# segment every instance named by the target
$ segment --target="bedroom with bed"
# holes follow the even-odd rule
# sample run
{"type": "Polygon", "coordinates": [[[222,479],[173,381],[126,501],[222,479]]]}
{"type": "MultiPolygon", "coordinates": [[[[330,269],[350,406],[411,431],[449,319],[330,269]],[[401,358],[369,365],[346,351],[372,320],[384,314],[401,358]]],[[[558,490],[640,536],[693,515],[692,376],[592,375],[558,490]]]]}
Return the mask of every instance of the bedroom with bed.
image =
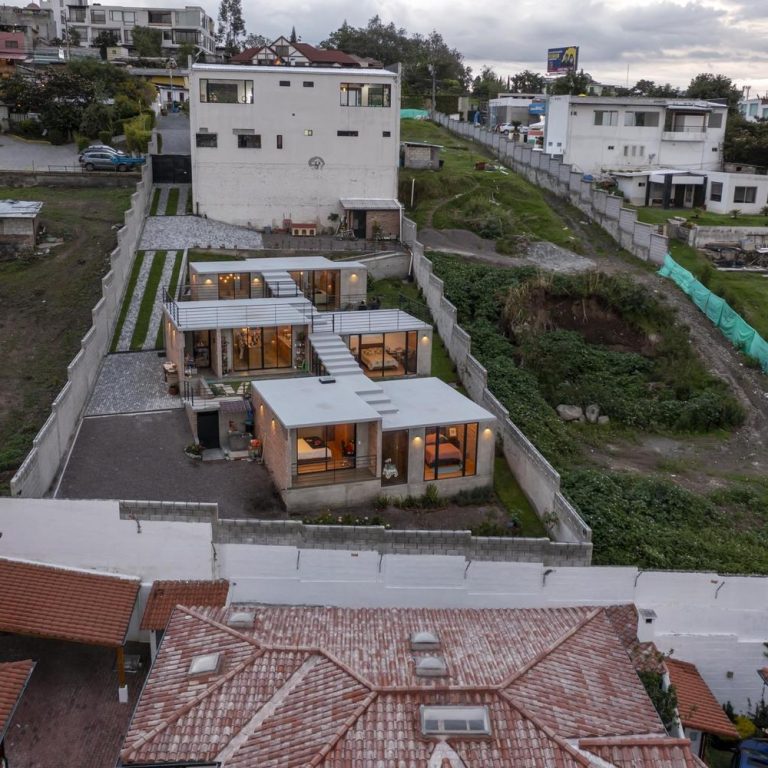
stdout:
{"type": "Polygon", "coordinates": [[[355,358],[369,377],[394,377],[417,374],[418,334],[414,331],[401,331],[379,334],[349,335],[345,340],[355,358]]]}
{"type": "Polygon", "coordinates": [[[313,427],[308,427],[297,430],[296,439],[296,464],[297,474],[302,474],[331,471],[356,467],[356,424],[336,424],[313,427]]]}

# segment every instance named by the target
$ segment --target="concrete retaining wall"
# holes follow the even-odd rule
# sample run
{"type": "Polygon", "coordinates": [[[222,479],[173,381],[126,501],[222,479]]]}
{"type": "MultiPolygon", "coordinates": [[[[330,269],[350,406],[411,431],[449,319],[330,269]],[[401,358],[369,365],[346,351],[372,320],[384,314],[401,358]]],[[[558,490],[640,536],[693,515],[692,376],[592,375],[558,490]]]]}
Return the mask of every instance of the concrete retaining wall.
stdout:
{"type": "Polygon", "coordinates": [[[438,123],[454,133],[472,140],[484,146],[512,169],[532,183],[570,202],[609,233],[622,247],[640,259],[661,265],[668,250],[667,237],[657,233],[655,227],[638,221],[635,209],[623,208],[623,199],[596,188],[590,183],[584,181],[580,172],[572,170],[570,166],[542,152],[533,151],[532,146],[509,140],[480,126],[471,126],[438,113],[435,118],[438,123]]]}
{"type": "Polygon", "coordinates": [[[398,278],[404,278],[409,274],[411,257],[410,253],[405,252],[391,253],[373,256],[356,257],[355,260],[361,262],[366,265],[368,273],[373,279],[398,278]]]}
{"type": "MultiPolygon", "coordinates": [[[[99,187],[105,188],[112,187],[132,187],[136,185],[140,174],[135,172],[124,173],[120,172],[97,172],[91,173],[69,172],[19,171],[2,170],[0,174],[0,185],[11,187],[32,187],[36,186],[57,187],[86,187],[90,188],[99,187]]],[[[142,171],[141,177],[145,178],[142,171]]]]}
{"type": "Polygon", "coordinates": [[[509,418],[508,412],[487,387],[487,371],[471,353],[471,337],[457,324],[457,310],[444,296],[442,280],[433,274],[431,262],[424,256],[423,246],[418,242],[416,224],[404,218],[403,239],[412,249],[414,278],[421,289],[443,342],[465,388],[471,398],[489,410],[498,419],[498,433],[502,441],[504,455],[515,477],[540,518],[548,528],[550,534],[557,542],[568,543],[583,547],[583,558],[588,563],[591,557],[591,530],[561,493],[559,474],[509,418]]]}
{"type": "MultiPolygon", "coordinates": [[[[143,166],[141,178],[131,199],[131,206],[125,214],[123,227],[117,232],[117,246],[110,255],[110,270],[102,280],[102,297],[92,311],[93,324],[82,340],[80,350],[69,365],[67,371],[67,382],[52,404],[51,414],[33,441],[33,447],[11,481],[11,493],[15,496],[42,496],[48,491],[69,448],[82,412],[95,383],[103,357],[108,352],[126,284],[131,271],[136,250],[141,236],[152,187],[151,163],[143,166]]],[[[68,177],[76,175],[54,174],[68,177]]],[[[124,183],[122,173],[119,182],[124,183]]]]}

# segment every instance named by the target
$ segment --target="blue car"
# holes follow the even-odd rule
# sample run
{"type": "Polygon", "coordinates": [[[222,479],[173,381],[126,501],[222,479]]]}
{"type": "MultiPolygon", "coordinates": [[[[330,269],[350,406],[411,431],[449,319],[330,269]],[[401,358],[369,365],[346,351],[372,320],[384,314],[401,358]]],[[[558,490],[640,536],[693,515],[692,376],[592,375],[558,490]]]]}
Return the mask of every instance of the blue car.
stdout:
{"type": "Polygon", "coordinates": [[[737,748],[737,750],[732,759],[731,768],[764,768],[768,767],[768,739],[760,739],[754,738],[742,741],[737,748]]]}

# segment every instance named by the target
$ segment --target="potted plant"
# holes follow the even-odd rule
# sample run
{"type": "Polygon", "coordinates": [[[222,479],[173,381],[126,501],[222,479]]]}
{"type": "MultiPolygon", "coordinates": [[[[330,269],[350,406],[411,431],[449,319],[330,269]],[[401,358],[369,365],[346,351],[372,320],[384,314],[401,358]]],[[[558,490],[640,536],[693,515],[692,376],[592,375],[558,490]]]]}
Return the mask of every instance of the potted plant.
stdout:
{"type": "Polygon", "coordinates": [[[202,459],[203,448],[201,444],[196,442],[197,443],[192,443],[185,447],[184,452],[187,456],[193,459],[202,459]]]}

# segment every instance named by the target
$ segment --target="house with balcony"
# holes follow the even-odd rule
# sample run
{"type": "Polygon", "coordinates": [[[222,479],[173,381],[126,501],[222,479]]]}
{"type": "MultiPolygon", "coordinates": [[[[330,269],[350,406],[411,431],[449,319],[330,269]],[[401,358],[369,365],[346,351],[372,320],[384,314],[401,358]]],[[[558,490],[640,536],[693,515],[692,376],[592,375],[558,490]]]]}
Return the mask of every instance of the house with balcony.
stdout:
{"type": "Polygon", "coordinates": [[[397,198],[399,151],[400,76],[396,70],[339,66],[259,66],[194,64],[190,78],[190,111],[192,182],[194,213],[216,220],[271,231],[308,236],[337,231],[340,225],[359,239],[400,239],[402,210],[397,198]]]}
{"type": "Polygon", "coordinates": [[[336,261],[314,256],[190,263],[187,283],[180,288],[178,297],[166,296],[163,310],[166,370],[178,376],[194,438],[209,451],[225,450],[229,456],[247,455],[251,438],[257,440],[262,457],[287,508],[293,511],[373,502],[384,490],[394,496],[421,495],[428,484],[439,482],[441,493],[450,494],[492,483],[496,422],[492,414],[437,378],[430,378],[433,337],[432,325],[400,309],[381,309],[366,303],[366,266],[360,261],[336,261]]]}
{"type": "Polygon", "coordinates": [[[584,174],[595,177],[611,175],[626,199],[636,205],[661,205],[665,207],[692,207],[706,204],[706,172],[721,169],[727,112],[727,105],[719,102],[661,98],[578,96],[549,96],[543,150],[584,174]]]}
{"type": "Polygon", "coordinates": [[[44,7],[52,8],[56,26],[57,37],[65,38],[68,29],[79,33],[82,46],[88,46],[102,32],[113,33],[118,45],[131,51],[133,46],[132,28],[138,26],[161,30],[162,34],[162,50],[164,55],[172,56],[183,43],[193,45],[199,51],[207,55],[215,55],[215,34],[214,21],[201,6],[170,7],[141,7],[126,5],[107,5],[96,3],[89,4],[86,0],[47,0],[44,7]]]}

